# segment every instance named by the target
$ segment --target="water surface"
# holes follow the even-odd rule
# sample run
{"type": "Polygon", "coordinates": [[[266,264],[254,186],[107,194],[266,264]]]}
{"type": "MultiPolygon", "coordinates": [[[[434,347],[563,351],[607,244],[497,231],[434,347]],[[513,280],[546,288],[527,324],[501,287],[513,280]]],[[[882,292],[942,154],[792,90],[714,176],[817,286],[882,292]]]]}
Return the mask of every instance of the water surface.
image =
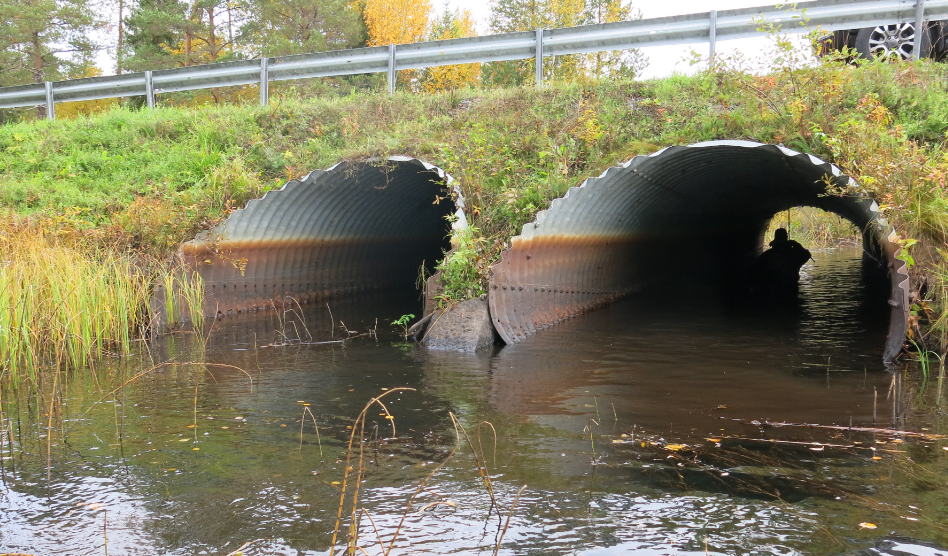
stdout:
{"type": "Polygon", "coordinates": [[[359,545],[370,555],[381,553],[376,531],[387,547],[420,481],[432,475],[405,518],[391,554],[492,554],[503,531],[501,554],[842,554],[872,547],[911,546],[925,554],[924,542],[948,544],[948,453],[943,438],[885,434],[872,429],[902,429],[930,435],[947,432],[943,411],[934,405],[937,385],[884,369],[881,359],[888,313],[885,297],[864,282],[857,251],[821,252],[803,271],[799,301],[785,306],[747,300],[737,304],[673,293],[658,299],[631,298],[560,324],[518,345],[475,356],[425,351],[401,340],[391,322],[403,314],[421,312],[414,294],[307,308],[306,312],[260,313],[217,321],[210,335],[180,334],[163,339],[140,357],[57,383],[55,397],[50,383],[3,390],[0,504],[0,552],[43,554],[104,554],[107,538],[109,554],[227,554],[243,546],[243,554],[326,554],[330,548],[352,422],[370,399],[398,387],[414,389],[388,394],[383,400],[393,419],[375,405],[366,417],[359,545]],[[492,503],[466,438],[451,458],[457,435],[450,414],[456,415],[490,474],[496,503],[492,503]],[[151,362],[174,362],[119,387],[151,362]]]}

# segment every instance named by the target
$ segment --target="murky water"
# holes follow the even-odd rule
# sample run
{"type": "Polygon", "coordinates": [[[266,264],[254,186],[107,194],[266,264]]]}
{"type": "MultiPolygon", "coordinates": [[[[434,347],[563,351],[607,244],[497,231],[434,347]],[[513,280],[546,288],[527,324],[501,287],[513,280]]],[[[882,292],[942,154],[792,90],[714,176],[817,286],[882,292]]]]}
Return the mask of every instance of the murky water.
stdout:
{"type": "MultiPolygon", "coordinates": [[[[404,313],[419,313],[415,299],[381,298],[358,304],[308,308],[305,314],[258,314],[217,322],[209,339],[189,333],[166,339],[147,356],[168,364],[120,386],[142,369],[140,361],[120,363],[83,378],[48,384],[3,390],[0,503],[0,553],[89,554],[110,554],[328,554],[336,521],[351,425],[369,399],[380,395],[393,420],[376,404],[367,412],[362,449],[363,482],[359,483],[359,545],[368,555],[382,554],[398,531],[391,554],[492,554],[499,542],[501,554],[748,554],[939,553],[925,543],[948,545],[948,457],[944,411],[935,406],[938,383],[887,372],[880,361],[889,307],[861,283],[858,251],[817,254],[817,264],[806,267],[799,302],[789,307],[746,303],[736,307],[674,295],[648,300],[630,299],[551,328],[524,343],[477,356],[426,352],[401,341],[391,322],[404,313]],[[479,473],[479,463],[488,468],[495,504],[479,473]],[[457,452],[453,413],[465,428],[457,452]],[[876,431],[893,427],[927,435],[894,435],[876,431]]],[[[344,545],[356,482],[350,473],[338,549],[344,545]]],[[[359,443],[348,465],[358,468],[359,443]]]]}

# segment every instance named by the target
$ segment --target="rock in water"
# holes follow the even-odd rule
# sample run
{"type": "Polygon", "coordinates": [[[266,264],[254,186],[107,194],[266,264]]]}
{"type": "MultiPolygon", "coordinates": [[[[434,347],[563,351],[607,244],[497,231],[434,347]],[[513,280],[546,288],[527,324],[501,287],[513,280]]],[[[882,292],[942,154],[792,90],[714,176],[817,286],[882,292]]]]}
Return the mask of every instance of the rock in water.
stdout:
{"type": "Polygon", "coordinates": [[[424,343],[429,349],[471,352],[489,348],[496,342],[497,334],[491,322],[486,295],[462,302],[440,314],[437,311],[432,319],[424,343]]]}

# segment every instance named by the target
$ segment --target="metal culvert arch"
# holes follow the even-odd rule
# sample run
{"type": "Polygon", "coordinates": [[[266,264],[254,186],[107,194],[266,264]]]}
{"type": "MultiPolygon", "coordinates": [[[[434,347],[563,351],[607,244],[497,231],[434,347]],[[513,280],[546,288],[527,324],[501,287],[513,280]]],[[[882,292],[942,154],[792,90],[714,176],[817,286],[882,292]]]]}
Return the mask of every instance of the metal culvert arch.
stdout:
{"type": "Polygon", "coordinates": [[[637,291],[649,292],[664,287],[694,287],[693,268],[715,268],[715,272],[701,278],[715,287],[733,285],[742,279],[741,273],[761,250],[768,222],[777,213],[796,206],[813,206],[842,216],[863,230],[865,253],[889,273],[891,317],[884,358],[888,361],[898,354],[904,338],[908,308],[908,278],[903,261],[896,258],[899,249],[892,229],[881,217],[877,204],[868,197],[827,195],[828,184],[840,189],[857,185],[838,168],[815,157],[782,147],[745,141],[714,141],[685,146],[673,146],[648,156],[639,156],[571,189],[523,229],[493,267],[488,294],[493,325],[506,343],[516,343],[555,323],[637,291]],[[688,253],[685,261],[676,260],[681,252],[688,253]],[[657,271],[670,265],[673,270],[657,271]]]}
{"type": "Polygon", "coordinates": [[[205,279],[205,313],[210,315],[268,308],[291,298],[304,303],[413,284],[423,261],[430,269],[449,247],[450,226],[446,217],[455,212],[454,227],[464,227],[463,199],[453,203],[448,193],[453,184],[452,178],[439,168],[413,158],[395,156],[382,161],[343,162],[292,181],[233,212],[221,225],[182,245],[180,256],[205,279]]]}

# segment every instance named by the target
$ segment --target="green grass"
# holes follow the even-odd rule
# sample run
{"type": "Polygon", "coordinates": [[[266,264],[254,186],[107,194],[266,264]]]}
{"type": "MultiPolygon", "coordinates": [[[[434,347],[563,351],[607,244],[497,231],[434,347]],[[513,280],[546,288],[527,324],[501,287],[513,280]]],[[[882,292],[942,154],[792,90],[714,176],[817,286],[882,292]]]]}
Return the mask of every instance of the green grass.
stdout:
{"type": "Polygon", "coordinates": [[[104,355],[127,356],[132,341],[145,336],[155,317],[151,302],[153,288],[160,283],[167,284],[175,294],[169,297],[169,321],[183,320],[175,314],[187,309],[196,326],[201,324],[200,304],[203,300],[203,289],[198,281],[191,280],[158,264],[144,264],[139,258],[96,245],[81,235],[43,231],[39,226],[19,226],[11,224],[11,218],[0,230],[0,379],[8,377],[15,382],[25,378],[35,380],[40,372],[50,369],[81,369],[93,364],[104,355]]]}
{"type": "MultiPolygon", "coordinates": [[[[477,294],[485,286],[490,265],[521,227],[570,187],[616,163],[672,145],[719,139],[743,139],[782,144],[838,164],[877,199],[905,239],[920,240],[912,249],[916,274],[939,284],[948,279],[948,264],[939,252],[948,237],[948,198],[945,194],[948,165],[948,65],[924,62],[896,65],[869,63],[855,66],[830,61],[819,67],[788,63],[767,75],[755,75],[725,63],[717,71],[652,81],[611,81],[551,84],[543,88],[463,90],[438,95],[370,92],[330,97],[307,97],[302,86],[262,107],[251,104],[130,110],[122,107],[98,116],[69,120],[26,122],[0,127],[0,205],[17,213],[59,220],[78,230],[97,230],[120,250],[160,257],[267,190],[338,161],[399,154],[414,156],[440,166],[459,180],[475,235],[464,239],[464,253],[448,262],[448,295],[458,298],[477,294]]],[[[816,236],[836,233],[824,227],[798,231],[816,236]]],[[[939,295],[932,305],[946,305],[939,295]]]]}

